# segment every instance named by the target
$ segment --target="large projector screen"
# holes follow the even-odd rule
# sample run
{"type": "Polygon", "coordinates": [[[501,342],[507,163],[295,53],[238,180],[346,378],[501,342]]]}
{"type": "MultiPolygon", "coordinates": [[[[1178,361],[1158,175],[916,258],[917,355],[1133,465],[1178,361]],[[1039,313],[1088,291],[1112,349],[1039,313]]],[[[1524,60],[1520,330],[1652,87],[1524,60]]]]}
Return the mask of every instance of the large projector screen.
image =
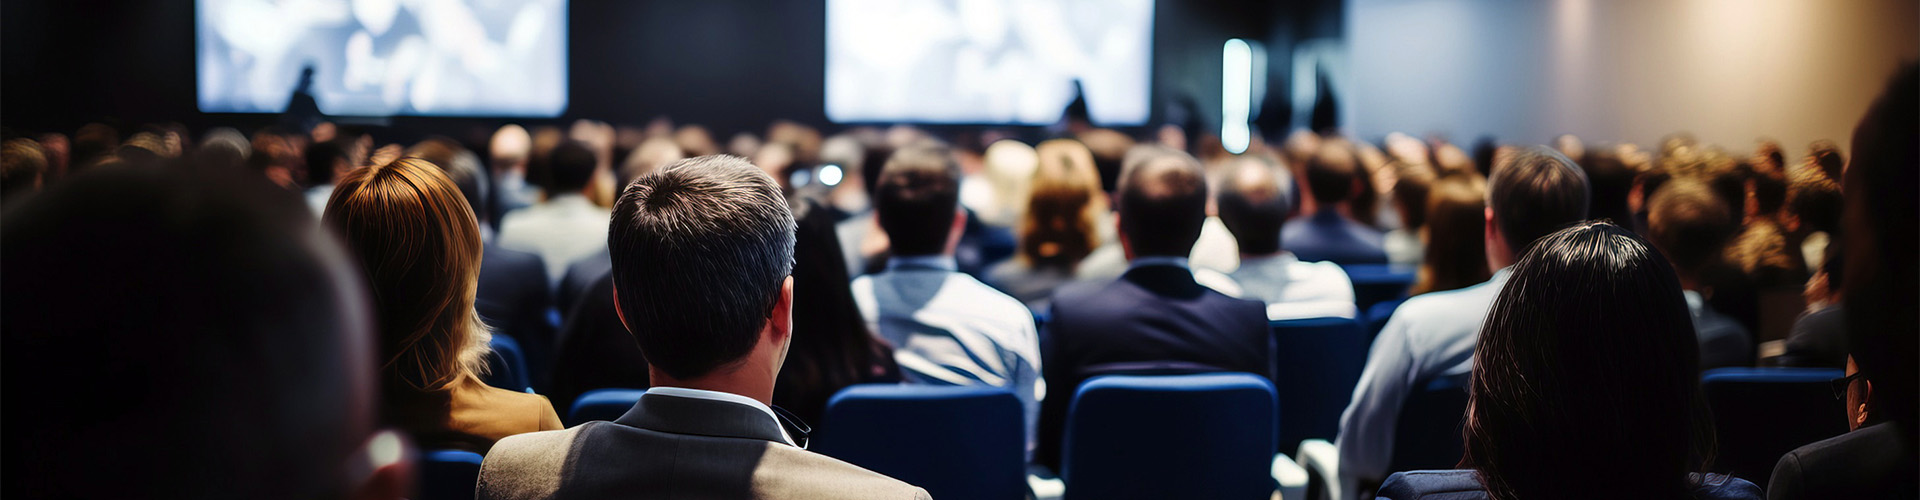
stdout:
{"type": "Polygon", "coordinates": [[[1153,0],[827,0],[826,115],[835,122],[901,122],[1047,125],[1058,121],[1075,97],[1077,81],[1093,122],[1106,125],[1138,125],[1148,120],[1153,0]]]}
{"type": "Polygon", "coordinates": [[[196,5],[198,105],[201,112],[284,112],[295,90],[304,84],[323,114],[353,116],[424,115],[549,117],[559,115],[567,106],[566,0],[198,0],[196,5]],[[310,82],[303,72],[311,68],[310,82]]]}

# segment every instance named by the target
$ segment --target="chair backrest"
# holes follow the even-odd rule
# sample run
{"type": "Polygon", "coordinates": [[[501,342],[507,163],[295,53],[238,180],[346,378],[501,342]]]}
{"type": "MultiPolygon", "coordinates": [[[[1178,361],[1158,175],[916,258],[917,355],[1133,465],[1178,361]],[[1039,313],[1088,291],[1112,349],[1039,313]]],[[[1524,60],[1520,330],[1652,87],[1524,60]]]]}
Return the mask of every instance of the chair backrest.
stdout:
{"type": "MultiPolygon", "coordinates": [[[[1395,438],[1389,472],[1420,470],[1453,469],[1463,456],[1463,439],[1465,416],[1468,404],[1467,374],[1440,377],[1423,383],[1406,398],[1396,423],[1395,438]]],[[[1371,478],[1377,481],[1385,478],[1371,478]]]]}
{"type": "Polygon", "coordinates": [[[884,384],[865,384],[845,387],[829,400],[819,429],[812,434],[810,449],[926,489],[934,498],[1023,499],[1028,491],[1025,481],[1025,422],[1019,400],[1005,388],[884,384]]]}
{"type": "Polygon", "coordinates": [[[470,500],[475,498],[477,481],[483,459],[482,455],[473,452],[456,450],[432,450],[422,454],[419,465],[419,500],[470,500]]]}
{"type": "Polygon", "coordinates": [[[623,415],[633,407],[647,391],[643,389],[606,388],[585,392],[575,400],[567,415],[566,425],[570,427],[591,421],[612,421],[623,415]]]}
{"type": "Polygon", "coordinates": [[[1294,455],[1299,442],[1308,439],[1335,439],[1341,414],[1348,405],[1367,358],[1370,342],[1359,320],[1347,318],[1312,318],[1270,322],[1275,341],[1276,387],[1280,411],[1278,433],[1281,452],[1294,455]]]}
{"type": "Polygon", "coordinates": [[[1405,298],[1410,287],[1415,280],[1415,269],[1408,267],[1397,267],[1385,264],[1347,264],[1342,266],[1353,283],[1356,305],[1359,310],[1366,311],[1374,304],[1385,301],[1405,298]]]}
{"type": "Polygon", "coordinates": [[[1081,384],[1070,405],[1064,440],[1061,477],[1066,483],[1066,499],[1160,498],[1267,499],[1274,490],[1269,470],[1276,451],[1277,401],[1273,385],[1266,377],[1244,373],[1151,376],[1112,375],[1093,378],[1081,384]]]}
{"type": "Polygon", "coordinates": [[[528,364],[522,347],[512,336],[494,332],[491,343],[492,351],[489,356],[489,372],[485,378],[488,385],[499,388],[522,392],[528,391],[530,387],[528,364]]]}
{"type": "Polygon", "coordinates": [[[1843,370],[1815,368],[1720,368],[1705,372],[1702,377],[1702,389],[1712,411],[1717,432],[1718,452],[1713,469],[1760,484],[1768,484],[1772,470],[1781,456],[1795,448],[1847,432],[1845,404],[1833,398],[1829,381],[1844,376],[1843,370]]]}
{"type": "Polygon", "coordinates": [[[1376,338],[1397,309],[1406,299],[1402,298],[1377,303],[1364,310],[1366,319],[1369,339],[1376,338]]]}

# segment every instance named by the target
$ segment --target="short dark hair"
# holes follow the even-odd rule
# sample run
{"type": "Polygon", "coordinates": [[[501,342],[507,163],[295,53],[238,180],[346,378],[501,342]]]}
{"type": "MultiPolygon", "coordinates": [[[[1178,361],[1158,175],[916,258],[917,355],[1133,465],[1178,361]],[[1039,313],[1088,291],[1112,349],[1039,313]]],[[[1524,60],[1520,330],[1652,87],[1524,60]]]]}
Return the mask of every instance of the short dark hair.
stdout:
{"type": "Polygon", "coordinates": [[[1463,465],[1477,470],[1492,500],[1563,496],[1570,473],[1592,498],[1683,498],[1690,489],[1689,472],[1699,472],[1714,451],[1712,424],[1699,388],[1698,346],[1687,303],[1670,264],[1633,233],[1608,223],[1585,223],[1544,236],[1515,264],[1509,281],[1497,296],[1478,337],[1471,374],[1463,465]]]}
{"type": "Polygon", "coordinates": [[[1914,430],[1920,418],[1920,396],[1916,388],[1920,333],[1920,317],[1911,306],[1920,301],[1920,261],[1912,257],[1920,252],[1920,209],[1913,203],[1920,180],[1920,157],[1912,142],[1920,121],[1920,72],[1913,63],[1907,63],[1898,70],[1855,128],[1851,150],[1852,160],[1845,175],[1845,289],[1842,295],[1847,324],[1862,326],[1846,329],[1851,353],[1861,372],[1872,382],[1871,413],[1914,430]]]}
{"type": "Polygon", "coordinates": [[[697,378],[740,359],[752,350],[787,277],[792,274],[796,223],[777,182],[744,158],[728,155],[709,155],[679,161],[628,184],[614,207],[608,238],[612,261],[612,276],[625,325],[652,366],[677,379],[697,378]]]}
{"type": "Polygon", "coordinates": [[[1788,186],[1787,174],[1783,164],[1773,159],[1775,155],[1756,155],[1747,162],[1749,181],[1759,214],[1776,217],[1784,207],[1786,202],[1788,186]]]}
{"type": "Polygon", "coordinates": [[[308,171],[309,184],[313,185],[330,184],[335,182],[333,168],[335,161],[345,161],[351,163],[347,149],[336,140],[329,141],[318,141],[308,145],[302,155],[308,171]]]}
{"type": "Polygon", "coordinates": [[[1205,210],[1208,197],[1208,189],[1202,166],[1192,157],[1183,152],[1170,151],[1149,158],[1123,172],[1118,189],[1118,209],[1120,216],[1120,231],[1125,235],[1136,256],[1188,256],[1200,233],[1206,217],[1205,210]]]}
{"type": "Polygon", "coordinates": [[[1591,190],[1588,218],[1605,220],[1620,224],[1629,224],[1632,220],[1628,200],[1636,178],[1647,167],[1642,159],[1623,155],[1619,149],[1610,147],[1590,150],[1585,161],[1580,164],[1588,178],[1591,190]]]}
{"type": "Polygon", "coordinates": [[[1805,165],[1791,171],[1788,191],[1787,212],[1799,218],[1803,232],[1822,231],[1832,233],[1839,230],[1844,203],[1841,187],[1837,179],[1829,178],[1824,170],[1814,165],[1805,165]]]}
{"type": "Polygon", "coordinates": [[[260,177],[225,169],[161,169],[98,169],[68,178],[60,188],[23,201],[7,213],[0,249],[0,299],[9,313],[0,318],[9,362],[32,378],[12,377],[5,387],[10,397],[32,399],[41,410],[8,416],[21,431],[7,434],[4,457],[18,475],[8,481],[7,492],[25,497],[345,498],[348,458],[372,434],[376,413],[371,309],[352,263],[303,205],[260,177]],[[98,284],[122,280],[147,285],[102,287],[98,284]],[[100,478],[102,468],[115,471],[112,481],[100,478]]]}
{"type": "MultiPolygon", "coordinates": [[[[1394,203],[1400,210],[1404,227],[1411,230],[1416,230],[1425,226],[1429,216],[1429,198],[1440,173],[1430,165],[1421,163],[1403,163],[1397,162],[1387,167],[1395,170],[1397,179],[1391,188],[1390,196],[1394,203]]],[[[1471,169],[1462,169],[1458,172],[1471,172],[1471,169]]]]}
{"type": "Polygon", "coordinates": [[[1306,161],[1306,180],[1310,194],[1315,201],[1323,205],[1328,205],[1346,201],[1354,195],[1356,179],[1360,176],[1357,156],[1351,145],[1339,140],[1328,140],[1306,161]]]}
{"type": "Polygon", "coordinates": [[[932,145],[918,145],[900,149],[889,158],[882,170],[875,188],[874,207],[879,225],[887,233],[892,254],[898,256],[941,254],[946,248],[958,205],[959,171],[956,163],[945,148],[932,145]]]}
{"type": "Polygon", "coordinates": [[[1738,229],[1733,223],[1733,209],[1705,184],[1691,177],[1680,177],[1664,184],[1648,201],[1649,237],[1680,273],[1690,275],[1699,272],[1718,262],[1727,244],[1737,233],[1738,229]]]}
{"type": "Polygon", "coordinates": [[[551,153],[548,165],[548,185],[546,186],[549,196],[580,191],[588,185],[598,164],[597,156],[584,142],[571,140],[562,141],[551,153]]]}
{"type": "Polygon", "coordinates": [[[1590,194],[1588,180],[1575,163],[1558,152],[1544,147],[1536,146],[1517,150],[1494,168],[1488,183],[1489,206],[1493,212],[1495,225],[1516,257],[1525,254],[1536,239],[1586,219],[1590,194]]]}
{"type": "Polygon", "coordinates": [[[8,197],[31,190],[47,173],[48,161],[44,152],[37,142],[31,139],[18,138],[5,141],[0,147],[0,197],[8,197]]]}
{"type": "Polygon", "coordinates": [[[1280,232],[1285,220],[1291,215],[1290,175],[1278,166],[1260,158],[1244,157],[1233,161],[1221,183],[1223,188],[1216,199],[1219,218],[1238,243],[1240,253],[1252,255],[1264,255],[1278,252],[1281,248],[1280,232]]]}

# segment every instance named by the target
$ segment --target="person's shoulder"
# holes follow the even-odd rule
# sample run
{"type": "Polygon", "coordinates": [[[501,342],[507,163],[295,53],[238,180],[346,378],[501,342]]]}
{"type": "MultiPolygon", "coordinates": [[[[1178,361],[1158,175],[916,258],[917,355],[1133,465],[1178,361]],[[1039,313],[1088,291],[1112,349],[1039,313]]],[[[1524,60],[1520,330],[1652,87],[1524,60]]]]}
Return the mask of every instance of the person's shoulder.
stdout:
{"type": "Polygon", "coordinates": [[[596,422],[569,429],[525,433],[508,436],[496,442],[485,455],[477,482],[476,498],[491,500],[551,498],[558,486],[573,443],[593,426],[602,424],[596,422]]]}
{"type": "Polygon", "coordinates": [[[558,428],[547,423],[557,423],[558,415],[552,403],[546,396],[488,386],[481,389],[483,401],[490,407],[492,413],[507,417],[499,419],[500,422],[511,422],[530,430],[558,428]]]}
{"type": "Polygon", "coordinates": [[[768,448],[754,472],[754,487],[761,496],[779,498],[906,499],[920,499],[931,498],[924,490],[896,479],[821,454],[768,442],[768,448]]]}
{"type": "Polygon", "coordinates": [[[1698,500],[1760,500],[1766,498],[1762,490],[1755,484],[1746,480],[1721,474],[1701,474],[1695,476],[1696,481],[1693,492],[1693,497],[1698,500]]]}
{"type": "Polygon", "coordinates": [[[1352,288],[1351,279],[1343,267],[1330,261],[1308,261],[1294,260],[1288,271],[1290,276],[1294,277],[1296,281],[1330,285],[1337,284],[1352,288]]]}
{"type": "Polygon", "coordinates": [[[1476,498],[1486,498],[1484,485],[1480,482],[1475,472],[1471,470],[1426,470],[1400,472],[1392,474],[1380,487],[1375,497],[1381,500],[1410,500],[1430,498],[1463,499],[1476,498]]]}
{"type": "Polygon", "coordinates": [[[956,283],[969,290],[970,307],[977,311],[997,317],[1014,314],[1031,314],[1024,303],[970,275],[955,272],[949,276],[948,281],[952,283],[956,283]]]}
{"type": "Polygon", "coordinates": [[[1071,306],[1095,302],[1101,299],[1105,292],[1114,287],[1123,285],[1123,280],[1113,279],[1099,279],[1095,280],[1078,280],[1067,283],[1057,288],[1053,295],[1052,302],[1057,309],[1062,303],[1071,306]]]}

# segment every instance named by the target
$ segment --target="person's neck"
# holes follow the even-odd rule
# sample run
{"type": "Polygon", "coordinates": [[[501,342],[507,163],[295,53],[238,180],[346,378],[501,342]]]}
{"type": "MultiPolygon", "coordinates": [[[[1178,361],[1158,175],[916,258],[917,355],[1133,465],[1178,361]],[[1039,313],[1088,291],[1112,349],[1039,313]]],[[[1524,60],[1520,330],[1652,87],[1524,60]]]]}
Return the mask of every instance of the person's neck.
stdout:
{"type": "Polygon", "coordinates": [[[1278,257],[1282,255],[1285,251],[1275,251],[1273,252],[1256,254],[1242,253],[1238,254],[1241,261],[1270,259],[1278,257]]]}
{"type": "Polygon", "coordinates": [[[747,397],[771,407],[774,379],[770,374],[765,374],[746,365],[724,367],[705,376],[688,379],[677,379],[666,374],[655,368],[649,367],[651,385],[662,387],[675,387],[729,393],[747,397]]]}

